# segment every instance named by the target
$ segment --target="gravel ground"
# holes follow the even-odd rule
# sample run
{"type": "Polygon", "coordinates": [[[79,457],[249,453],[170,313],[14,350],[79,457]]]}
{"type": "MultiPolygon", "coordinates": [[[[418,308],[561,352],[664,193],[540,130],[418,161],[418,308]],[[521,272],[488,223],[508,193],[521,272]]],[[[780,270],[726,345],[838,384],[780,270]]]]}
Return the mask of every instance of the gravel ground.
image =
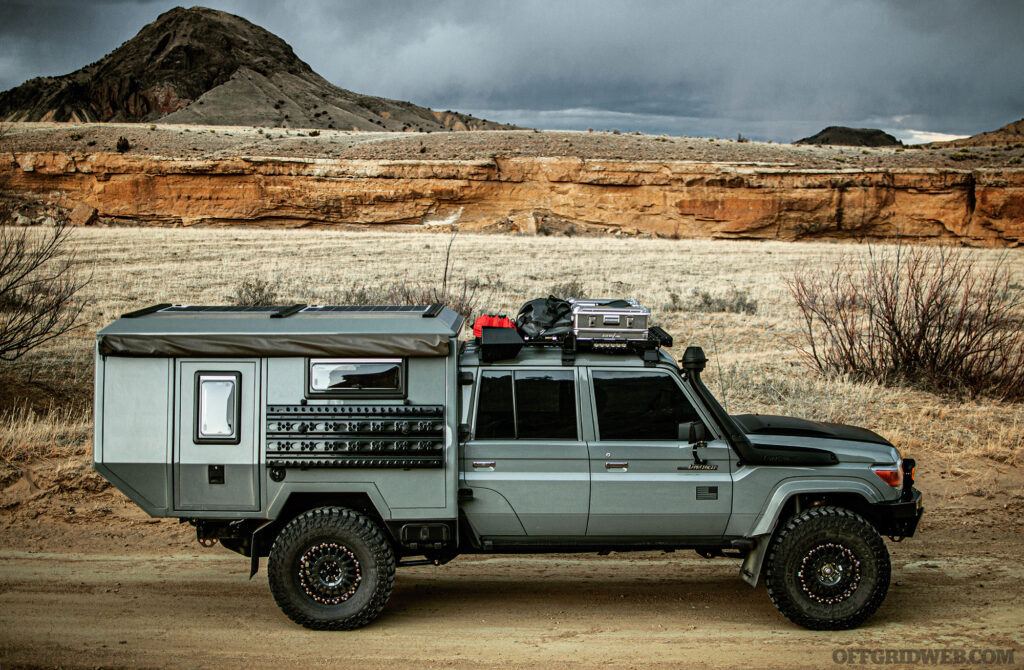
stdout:
{"type": "Polygon", "coordinates": [[[180,125],[19,123],[11,125],[7,136],[0,141],[0,149],[16,153],[30,151],[113,152],[121,135],[129,140],[131,154],[194,158],[221,158],[233,156],[270,156],[381,160],[482,160],[497,156],[576,157],[586,159],[642,161],[689,161],[703,163],[758,163],[785,167],[827,169],[1018,167],[1024,156],[1024,144],[1009,147],[960,149],[826,147],[716,139],[581,131],[505,131],[422,133],[386,133],[322,130],[311,138],[308,130],[230,126],[184,126],[180,125]]]}

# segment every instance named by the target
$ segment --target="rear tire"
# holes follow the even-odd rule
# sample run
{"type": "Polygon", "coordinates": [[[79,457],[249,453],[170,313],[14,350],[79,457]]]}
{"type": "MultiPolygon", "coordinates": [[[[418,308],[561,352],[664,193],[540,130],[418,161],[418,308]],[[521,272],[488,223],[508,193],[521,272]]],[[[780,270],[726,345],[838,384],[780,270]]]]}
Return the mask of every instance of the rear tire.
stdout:
{"type": "Polygon", "coordinates": [[[842,630],[856,627],[873,614],[883,601],[890,583],[891,569],[889,553],[882,538],[870,523],[858,514],[844,508],[823,506],[813,508],[791,517],[772,540],[766,560],[765,580],[769,596],[780,612],[794,623],[812,630],[842,630]]]}
{"type": "Polygon", "coordinates": [[[307,511],[289,522],[277,536],[270,553],[268,571],[270,587],[276,602],[285,614],[295,622],[308,628],[320,630],[348,630],[363,627],[378,617],[390,596],[394,584],[395,560],[392,548],[376,523],[362,514],[341,507],[323,507],[307,511]]]}

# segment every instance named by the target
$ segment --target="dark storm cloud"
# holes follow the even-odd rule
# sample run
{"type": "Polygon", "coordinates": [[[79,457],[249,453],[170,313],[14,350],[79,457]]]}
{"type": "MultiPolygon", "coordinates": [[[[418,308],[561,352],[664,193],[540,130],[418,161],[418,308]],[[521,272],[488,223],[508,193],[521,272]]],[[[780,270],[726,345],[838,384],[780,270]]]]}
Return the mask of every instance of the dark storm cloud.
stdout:
{"type": "MultiPolygon", "coordinates": [[[[791,140],[832,124],[881,127],[908,138],[911,130],[966,134],[992,129],[1024,115],[1024,39],[1024,2],[963,2],[955,0],[883,1],[698,2],[694,1],[602,2],[520,0],[516,2],[377,2],[209,0],[210,6],[238,14],[282,36],[314,69],[334,83],[353,90],[540,127],[597,128],[748,137],[791,140]]],[[[31,76],[66,73],[103,55],[175,3],[161,1],[51,2],[3,3],[4,19],[0,28],[0,88],[12,87],[31,76]]]]}

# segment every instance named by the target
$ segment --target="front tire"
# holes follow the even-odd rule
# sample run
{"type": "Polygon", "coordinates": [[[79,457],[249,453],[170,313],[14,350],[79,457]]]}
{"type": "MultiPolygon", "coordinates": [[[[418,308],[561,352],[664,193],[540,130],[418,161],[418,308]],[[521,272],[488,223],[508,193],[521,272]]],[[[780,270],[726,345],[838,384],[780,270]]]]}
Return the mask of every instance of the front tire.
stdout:
{"type": "Polygon", "coordinates": [[[823,506],[813,508],[791,517],[772,540],[766,561],[765,581],[770,598],[780,612],[794,623],[812,630],[842,630],[856,627],[876,611],[885,597],[890,583],[891,569],[889,553],[882,538],[870,523],[858,514],[844,508],[823,506]]]}
{"type": "Polygon", "coordinates": [[[348,630],[363,627],[378,617],[390,596],[394,584],[395,560],[392,548],[376,523],[362,514],[341,507],[323,507],[307,511],[289,522],[277,536],[270,553],[268,571],[270,587],[277,604],[290,619],[305,627],[318,630],[348,630]]]}

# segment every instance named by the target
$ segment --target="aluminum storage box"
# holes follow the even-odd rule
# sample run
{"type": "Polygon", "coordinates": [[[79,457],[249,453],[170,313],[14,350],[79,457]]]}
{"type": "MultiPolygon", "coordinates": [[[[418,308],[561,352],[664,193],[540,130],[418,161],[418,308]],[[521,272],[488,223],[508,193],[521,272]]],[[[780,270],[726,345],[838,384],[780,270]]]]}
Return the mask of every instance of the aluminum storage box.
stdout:
{"type": "Polygon", "coordinates": [[[578,341],[607,342],[613,343],[635,341],[646,341],[648,337],[648,325],[650,310],[646,307],[642,306],[634,299],[582,299],[570,298],[573,331],[578,341]]]}

